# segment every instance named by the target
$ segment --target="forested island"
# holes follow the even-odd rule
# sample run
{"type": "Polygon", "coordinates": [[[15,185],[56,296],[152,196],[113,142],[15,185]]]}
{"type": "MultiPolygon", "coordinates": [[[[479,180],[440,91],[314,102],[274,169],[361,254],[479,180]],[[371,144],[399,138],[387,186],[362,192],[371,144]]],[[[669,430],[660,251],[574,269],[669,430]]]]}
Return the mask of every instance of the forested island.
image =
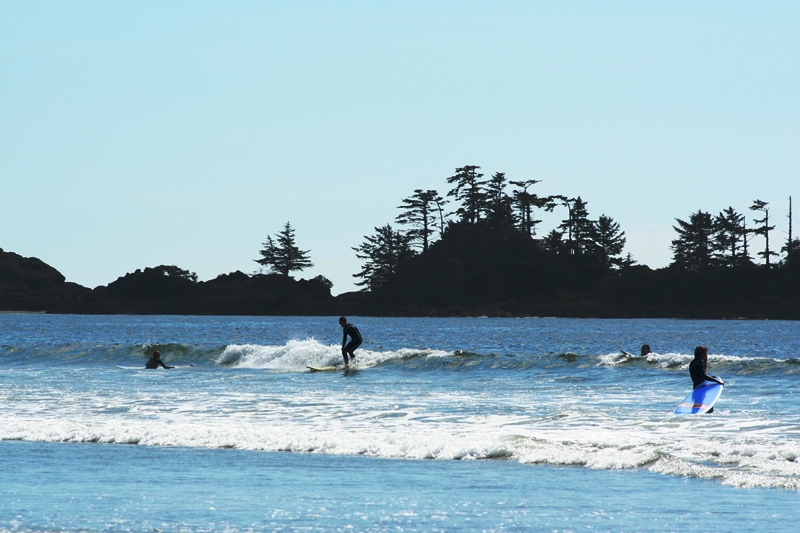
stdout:
{"type": "Polygon", "coordinates": [[[395,220],[377,228],[353,251],[362,262],[361,271],[354,274],[362,290],[333,296],[331,282],[323,276],[298,280],[291,274],[313,266],[310,251],[299,249],[289,221],[277,235],[268,237],[255,260],[261,271],[249,274],[238,271],[200,282],[195,273],[170,264],[136,270],[107,285],[90,289],[67,281],[56,269],[39,260],[0,250],[0,311],[106,314],[323,315],[422,316],[516,316],[800,319],[800,240],[792,235],[791,200],[787,240],[778,247],[770,245],[771,224],[768,203],[757,199],[750,208],[753,217],[748,227],[747,216],[730,207],[716,215],[698,209],[685,220],[676,218],[671,265],[653,270],[624,253],[625,233],[609,215],[590,216],[586,200],[559,195],[539,196],[532,191],[539,180],[510,181],[499,171],[487,179],[474,164],[458,168],[446,182],[452,187],[443,198],[438,191],[417,189],[399,204],[395,220]],[[538,215],[558,209],[566,213],[563,222],[544,236],[537,235],[538,215]],[[751,239],[756,235],[765,246],[754,251],[751,239]]]}

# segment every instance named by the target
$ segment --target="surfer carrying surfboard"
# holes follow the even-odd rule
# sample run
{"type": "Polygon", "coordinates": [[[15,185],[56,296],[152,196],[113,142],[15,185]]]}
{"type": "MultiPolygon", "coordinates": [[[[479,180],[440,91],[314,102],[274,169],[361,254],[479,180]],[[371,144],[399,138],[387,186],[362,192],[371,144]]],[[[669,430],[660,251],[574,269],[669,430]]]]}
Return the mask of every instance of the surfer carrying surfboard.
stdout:
{"type": "Polygon", "coordinates": [[[342,354],[345,366],[348,366],[350,361],[354,361],[355,357],[354,351],[362,344],[362,337],[357,327],[347,321],[346,317],[343,316],[339,318],[339,323],[343,329],[342,354]],[[348,336],[350,337],[350,341],[348,342],[348,336]]]}
{"type": "Polygon", "coordinates": [[[696,346],[694,358],[689,365],[690,374],[693,384],[693,389],[677,406],[674,413],[680,415],[712,413],[716,402],[721,395],[724,385],[723,381],[715,376],[706,375],[707,359],[707,348],[703,346],[696,346]]]}
{"type": "Polygon", "coordinates": [[[706,374],[707,364],[707,347],[703,346],[696,346],[694,353],[694,359],[690,362],[689,367],[690,374],[693,384],[693,388],[697,388],[699,386],[705,381],[710,381],[718,383],[721,385],[725,384],[720,379],[706,374]]]}
{"type": "MultiPolygon", "coordinates": [[[[694,354],[694,358],[689,365],[690,374],[693,384],[693,389],[696,389],[701,386],[704,382],[709,381],[724,385],[723,381],[716,377],[707,375],[706,371],[707,367],[707,347],[703,346],[696,346],[694,354]]],[[[713,405],[706,413],[712,413],[714,409],[713,405]]]]}

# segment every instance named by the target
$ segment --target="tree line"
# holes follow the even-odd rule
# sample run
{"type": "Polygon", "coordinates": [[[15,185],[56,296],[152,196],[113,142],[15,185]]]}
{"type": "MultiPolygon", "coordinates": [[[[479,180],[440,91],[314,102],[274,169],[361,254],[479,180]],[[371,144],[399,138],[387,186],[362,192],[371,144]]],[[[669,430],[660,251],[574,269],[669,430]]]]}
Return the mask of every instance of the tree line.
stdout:
{"type": "MultiPolygon", "coordinates": [[[[401,200],[395,222],[376,227],[353,252],[362,262],[361,270],[354,274],[363,290],[376,291],[393,281],[403,270],[431,253],[432,248],[448,241],[491,238],[515,241],[521,255],[529,259],[571,269],[576,276],[587,276],[595,281],[603,276],[620,272],[637,264],[630,253],[624,254],[626,236],[619,224],[605,213],[591,219],[586,201],[579,196],[539,195],[533,189],[541,180],[510,181],[503,172],[496,172],[487,178],[476,164],[456,168],[446,181],[451,187],[443,197],[437,190],[415,189],[411,195],[401,200]],[[559,225],[542,237],[537,234],[540,213],[551,212],[562,208],[566,215],[559,225]]],[[[770,246],[770,233],[777,227],[771,223],[769,203],[756,199],[750,207],[754,214],[753,226],[748,227],[746,216],[730,206],[715,216],[702,210],[692,213],[687,220],[676,218],[675,237],[671,244],[672,260],[669,269],[687,272],[701,272],[717,268],[755,268],[751,240],[758,235],[764,239],[764,248],[755,252],[766,268],[779,268],[799,261],[800,240],[792,235],[791,197],[788,238],[781,248],[782,256],[770,246]]],[[[268,237],[256,262],[273,272],[284,275],[313,266],[309,258],[310,251],[297,248],[292,225],[288,221],[275,237],[268,237]]],[[[498,258],[496,271],[505,269],[498,258]]]]}
{"type": "Polygon", "coordinates": [[[786,242],[780,249],[783,254],[782,261],[774,262],[781,255],[770,246],[770,233],[777,227],[770,223],[770,211],[768,202],[758,199],[748,208],[759,215],[753,221],[754,227],[748,227],[745,214],[737,212],[732,206],[715,215],[699,210],[689,216],[688,220],[676,219],[677,224],[674,228],[678,236],[672,241],[673,261],[672,266],[689,271],[698,272],[717,267],[725,268],[746,267],[755,266],[749,244],[752,237],[761,236],[764,240],[764,248],[756,251],[755,255],[761,258],[766,268],[778,267],[796,263],[799,259],[800,239],[794,237],[792,229],[792,201],[789,197],[789,222],[786,242]]]}
{"type": "Polygon", "coordinates": [[[608,215],[590,216],[587,202],[581,197],[536,194],[539,180],[512,181],[502,171],[485,178],[478,165],[466,165],[447,177],[447,191],[417,189],[398,202],[396,216],[352,249],[362,263],[355,276],[362,290],[331,296],[332,283],[322,275],[309,280],[294,280],[292,273],[313,266],[310,250],[300,249],[290,222],[263,243],[256,260],[262,271],[254,276],[237,271],[202,283],[193,272],[165,264],[127,274],[106,286],[90,289],[68,282],[58,271],[36,259],[0,251],[0,305],[9,310],[45,310],[50,312],[160,314],[265,314],[409,316],[477,316],[660,317],[710,318],[732,317],[800,319],[800,241],[792,233],[791,198],[787,240],[778,244],[772,237],[777,225],[766,201],[756,199],[745,213],[729,207],[715,215],[701,209],[675,221],[671,265],[655,270],[639,264],[625,250],[626,238],[621,226],[608,215]],[[547,232],[540,229],[545,213],[563,213],[563,219],[547,232]]]}

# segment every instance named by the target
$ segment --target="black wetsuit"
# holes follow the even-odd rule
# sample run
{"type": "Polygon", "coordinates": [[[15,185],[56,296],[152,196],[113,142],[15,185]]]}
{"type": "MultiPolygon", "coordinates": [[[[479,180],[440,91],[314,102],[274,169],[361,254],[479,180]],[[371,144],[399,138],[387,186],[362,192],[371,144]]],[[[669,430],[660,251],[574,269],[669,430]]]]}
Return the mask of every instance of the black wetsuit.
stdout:
{"type": "Polygon", "coordinates": [[[350,354],[362,344],[362,337],[357,327],[349,323],[347,323],[343,330],[343,339],[342,344],[346,353],[350,354]],[[347,343],[347,337],[350,336],[350,341],[347,343]]]}
{"type": "Polygon", "coordinates": [[[145,369],[156,369],[160,366],[166,369],[172,368],[168,366],[160,359],[150,358],[146,363],[145,369]]]}
{"type": "Polygon", "coordinates": [[[690,363],[689,368],[690,374],[693,384],[693,388],[697,388],[699,386],[705,381],[719,382],[716,378],[707,375],[705,366],[703,363],[702,359],[695,358],[690,363]]]}

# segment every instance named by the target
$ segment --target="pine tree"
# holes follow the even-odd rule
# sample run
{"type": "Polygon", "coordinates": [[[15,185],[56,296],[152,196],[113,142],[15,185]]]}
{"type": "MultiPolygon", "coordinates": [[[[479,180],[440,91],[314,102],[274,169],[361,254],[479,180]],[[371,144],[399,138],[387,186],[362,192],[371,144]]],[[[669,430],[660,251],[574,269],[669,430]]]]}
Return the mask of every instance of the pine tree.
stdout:
{"type": "Polygon", "coordinates": [[[619,225],[610,217],[602,214],[594,224],[593,239],[595,252],[598,256],[602,264],[606,267],[616,266],[622,268],[623,261],[620,257],[623,251],[626,241],[625,232],[621,230],[619,225]]]}
{"type": "Polygon", "coordinates": [[[513,228],[512,200],[505,192],[506,180],[505,173],[497,172],[491,178],[487,185],[487,198],[486,202],[487,216],[492,228],[496,229],[513,228]]]}
{"type": "Polygon", "coordinates": [[[769,232],[775,228],[775,226],[769,226],[769,212],[768,203],[757,199],[750,208],[752,211],[760,211],[764,214],[764,218],[753,220],[757,224],[762,224],[751,231],[755,234],[763,236],[765,240],[765,248],[763,252],[756,253],[763,258],[767,267],[771,266],[770,258],[779,255],[775,252],[770,250],[769,245],[769,232]]]}
{"type": "Polygon", "coordinates": [[[800,239],[793,237],[793,213],[792,198],[790,195],[789,200],[789,211],[787,216],[788,220],[788,236],[786,241],[781,250],[785,254],[784,263],[793,265],[800,261],[800,239]]]}
{"type": "Polygon", "coordinates": [[[562,255],[568,253],[567,245],[563,239],[564,234],[553,228],[542,240],[543,247],[553,255],[562,255]]]}
{"type": "Polygon", "coordinates": [[[383,285],[396,274],[400,265],[406,260],[414,255],[409,242],[409,237],[401,232],[395,230],[388,224],[379,228],[374,228],[376,232],[373,236],[365,236],[365,242],[358,247],[353,248],[358,258],[366,261],[360,272],[353,277],[362,278],[356,285],[366,287],[366,290],[373,290],[383,285]]]}
{"type": "Polygon", "coordinates": [[[270,236],[267,237],[267,241],[263,244],[263,249],[259,252],[263,258],[254,261],[261,265],[270,268],[271,271],[285,276],[289,276],[290,272],[307,268],[313,267],[313,263],[309,260],[308,255],[309,251],[302,251],[296,246],[295,241],[294,231],[289,222],[284,225],[284,229],[277,235],[275,240],[270,236]]]}
{"type": "Polygon", "coordinates": [[[721,265],[730,267],[749,262],[750,258],[746,256],[746,248],[747,230],[744,224],[745,216],[736,212],[733,207],[729,207],[716,216],[714,220],[715,233],[713,240],[714,255],[721,265]]]}
{"type": "Polygon", "coordinates": [[[406,232],[411,241],[420,243],[423,252],[428,250],[431,238],[434,233],[435,221],[437,214],[440,222],[438,231],[443,232],[443,206],[445,201],[436,190],[428,190],[416,189],[412,196],[402,200],[403,205],[397,207],[404,211],[396,217],[395,221],[401,224],[407,224],[413,227],[406,232]]]}
{"type": "Polygon", "coordinates": [[[544,208],[547,212],[552,212],[556,205],[552,197],[547,197],[541,198],[537,195],[527,191],[530,186],[540,182],[542,180],[527,180],[525,181],[509,181],[510,184],[520,188],[520,190],[513,191],[513,200],[518,210],[519,214],[517,218],[521,231],[527,235],[532,236],[536,236],[536,225],[542,221],[534,218],[533,211],[534,208],[544,208]]]}
{"type": "Polygon", "coordinates": [[[582,200],[580,196],[576,198],[571,199],[562,196],[558,198],[568,207],[569,213],[568,219],[564,220],[558,228],[562,230],[569,236],[567,240],[571,255],[587,255],[592,253],[592,236],[594,229],[594,223],[588,217],[587,203],[582,200]]]}
{"type": "Polygon", "coordinates": [[[456,169],[456,174],[446,179],[449,184],[455,183],[457,185],[446,194],[461,202],[461,207],[459,207],[455,213],[459,216],[462,221],[472,224],[477,223],[481,218],[481,214],[484,213],[487,207],[487,200],[486,181],[482,180],[483,174],[479,172],[480,166],[469,165],[456,169]]]}
{"type": "Polygon", "coordinates": [[[688,222],[676,218],[679,226],[673,226],[679,237],[672,241],[673,259],[672,265],[683,270],[694,271],[702,271],[713,264],[712,251],[712,239],[715,229],[712,217],[709,213],[699,210],[695,213],[691,214],[688,222]]]}

